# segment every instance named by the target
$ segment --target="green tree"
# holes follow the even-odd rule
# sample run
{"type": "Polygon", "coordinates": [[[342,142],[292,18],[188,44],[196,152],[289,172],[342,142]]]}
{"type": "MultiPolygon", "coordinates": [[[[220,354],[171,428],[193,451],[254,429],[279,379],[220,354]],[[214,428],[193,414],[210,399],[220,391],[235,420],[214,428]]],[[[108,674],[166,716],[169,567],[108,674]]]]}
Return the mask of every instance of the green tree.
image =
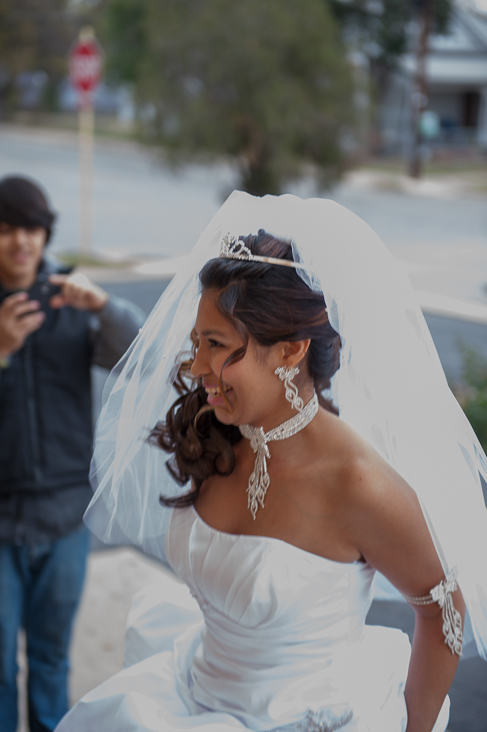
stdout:
{"type": "Polygon", "coordinates": [[[427,104],[427,89],[425,65],[431,33],[447,33],[453,8],[453,0],[381,0],[374,2],[367,0],[324,0],[338,21],[348,42],[360,48],[368,56],[371,74],[380,103],[387,88],[391,72],[397,65],[399,59],[407,50],[415,51],[417,62],[417,70],[411,102],[411,144],[409,164],[409,172],[412,177],[419,177],[421,172],[419,120],[427,104]],[[417,41],[412,38],[414,27],[419,31],[417,41]]]}
{"type": "Polygon", "coordinates": [[[463,353],[464,360],[463,365],[463,385],[453,385],[452,389],[464,411],[483,448],[487,453],[487,362],[483,356],[474,349],[464,348],[463,353]]]}
{"type": "Polygon", "coordinates": [[[239,2],[220,0],[112,0],[105,7],[100,32],[107,55],[108,69],[117,74],[119,79],[133,83],[143,131],[146,137],[161,144],[175,160],[198,154],[231,156],[238,164],[242,188],[254,194],[278,193],[285,182],[300,175],[306,162],[317,166],[322,184],[343,165],[342,140],[353,124],[351,75],[336,25],[322,0],[307,0],[305,9],[299,0],[246,0],[239,2]]]}
{"type": "Polygon", "coordinates": [[[0,115],[4,115],[15,102],[15,80],[18,74],[25,71],[42,70],[46,72],[52,84],[59,82],[66,72],[67,66],[66,56],[70,45],[75,37],[75,22],[69,11],[69,0],[0,0],[0,115]]]}
{"type": "Polygon", "coordinates": [[[387,80],[388,73],[395,67],[398,59],[407,49],[407,25],[411,18],[411,4],[402,0],[385,0],[380,3],[372,3],[368,0],[325,0],[326,4],[330,7],[344,34],[347,42],[363,51],[368,57],[373,78],[379,90],[383,88],[387,80]]]}
{"type": "Polygon", "coordinates": [[[452,9],[452,0],[382,0],[378,2],[367,0],[324,0],[337,20],[348,42],[352,41],[366,53],[369,59],[373,77],[380,91],[386,86],[389,72],[396,67],[399,59],[410,47],[411,23],[420,21],[426,9],[432,16],[432,25],[430,29],[441,34],[447,31],[452,9]]]}

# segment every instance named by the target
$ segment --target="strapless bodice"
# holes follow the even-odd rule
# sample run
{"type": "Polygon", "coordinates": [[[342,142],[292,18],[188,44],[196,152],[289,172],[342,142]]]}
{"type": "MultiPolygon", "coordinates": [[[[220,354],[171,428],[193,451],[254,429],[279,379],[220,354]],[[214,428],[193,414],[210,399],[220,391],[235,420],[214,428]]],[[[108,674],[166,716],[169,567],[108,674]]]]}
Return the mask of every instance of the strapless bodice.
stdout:
{"type": "Polygon", "coordinates": [[[279,663],[286,662],[281,631],[286,628],[286,642],[290,648],[312,646],[322,659],[323,644],[337,646],[345,637],[349,643],[360,638],[371,601],[371,588],[374,571],[364,562],[341,563],[318,556],[278,539],[251,535],[236,535],[215,530],[202,520],[194,507],[174,511],[166,541],[167,557],[172,567],[188,586],[200,605],[210,629],[226,628],[233,633],[237,627],[240,635],[249,635],[245,642],[251,641],[256,653],[265,655],[268,649],[262,647],[262,640],[266,639],[265,645],[276,643],[284,656],[279,663]]]}
{"type": "Polygon", "coordinates": [[[240,718],[251,728],[268,729],[285,719],[302,718],[304,708],[319,708],[325,700],[330,709],[347,707],[354,678],[357,650],[363,643],[365,618],[371,603],[374,570],[364,562],[342,563],[318,556],[278,539],[251,535],[235,535],[215,530],[203,521],[194,507],[174,510],[166,539],[166,555],[172,567],[188,586],[201,607],[205,620],[200,646],[194,657],[191,672],[192,693],[195,700],[204,707],[236,713],[234,700],[238,699],[240,718]]]}

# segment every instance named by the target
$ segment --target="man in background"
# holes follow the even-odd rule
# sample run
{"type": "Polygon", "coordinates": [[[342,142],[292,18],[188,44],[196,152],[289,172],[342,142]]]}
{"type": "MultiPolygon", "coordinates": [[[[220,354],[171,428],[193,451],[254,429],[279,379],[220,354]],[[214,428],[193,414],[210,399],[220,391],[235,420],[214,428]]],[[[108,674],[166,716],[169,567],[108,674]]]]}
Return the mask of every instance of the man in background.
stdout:
{"type": "Polygon", "coordinates": [[[111,369],[133,340],[143,322],[143,314],[133,305],[109,294],[82,275],[72,275],[44,251],[50,240],[55,216],[39,186],[23,177],[8,177],[0,180],[0,731],[17,732],[17,640],[19,628],[25,628],[28,666],[28,713],[31,732],[51,732],[68,709],[68,652],[73,622],[82,591],[90,537],[81,520],[92,494],[88,479],[92,445],[92,421],[90,368],[93,363],[111,369]]]}

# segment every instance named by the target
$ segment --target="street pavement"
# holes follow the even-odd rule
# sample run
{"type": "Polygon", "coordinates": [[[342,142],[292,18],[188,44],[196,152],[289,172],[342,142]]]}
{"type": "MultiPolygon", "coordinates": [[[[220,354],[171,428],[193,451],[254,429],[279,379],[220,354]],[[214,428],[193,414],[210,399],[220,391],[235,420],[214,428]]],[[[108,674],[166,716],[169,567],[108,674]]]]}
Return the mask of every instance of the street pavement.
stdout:
{"type": "MultiPolygon", "coordinates": [[[[417,181],[379,171],[368,170],[349,173],[344,180],[323,194],[346,206],[365,220],[381,237],[394,256],[403,262],[416,289],[449,297],[487,303],[482,287],[487,280],[487,215],[485,177],[477,180],[478,173],[433,177],[417,181]],[[484,189],[476,184],[483,181],[484,189]]],[[[228,193],[238,185],[237,171],[231,163],[224,161],[214,165],[192,163],[174,171],[160,153],[150,148],[121,140],[97,139],[95,147],[93,217],[93,250],[112,259],[125,256],[172,257],[189,252],[201,231],[210,220],[228,193]]],[[[79,250],[79,186],[77,137],[74,133],[4,125],[0,126],[0,175],[17,173],[32,176],[43,183],[59,215],[51,251],[79,250]]],[[[287,186],[286,191],[306,196],[317,195],[313,182],[309,181],[287,186]]]]}
{"type": "MultiPolygon", "coordinates": [[[[448,377],[453,383],[461,379],[463,345],[475,347],[487,358],[487,298],[483,290],[487,279],[487,210],[484,193],[472,186],[472,180],[457,176],[413,184],[405,178],[359,171],[326,194],[356,212],[374,228],[405,267],[420,297],[429,327],[448,377]]],[[[186,254],[227,193],[235,186],[236,172],[229,163],[210,166],[193,164],[175,172],[150,150],[131,143],[110,140],[96,143],[94,198],[94,246],[97,254],[124,266],[91,268],[86,272],[110,291],[133,300],[148,313],[166,285],[171,267],[159,266],[160,261],[186,254]]],[[[85,592],[75,628],[72,652],[71,698],[72,702],[121,668],[125,622],[132,597],[138,589],[158,579],[167,569],[131,548],[103,549],[95,543],[91,553],[85,592]]],[[[23,129],[0,125],[0,175],[18,173],[36,178],[45,185],[60,216],[51,250],[55,253],[78,248],[78,181],[76,136],[71,133],[23,129]]],[[[462,660],[451,691],[452,708],[449,732],[487,732],[487,664],[477,659],[462,660]]],[[[396,625],[411,633],[414,614],[404,603],[373,603],[368,622],[396,625]]],[[[96,368],[94,375],[96,412],[105,375],[96,368]]],[[[301,195],[315,195],[313,184],[308,182],[288,189],[301,195]]],[[[25,715],[19,732],[25,731],[25,715]]]]}

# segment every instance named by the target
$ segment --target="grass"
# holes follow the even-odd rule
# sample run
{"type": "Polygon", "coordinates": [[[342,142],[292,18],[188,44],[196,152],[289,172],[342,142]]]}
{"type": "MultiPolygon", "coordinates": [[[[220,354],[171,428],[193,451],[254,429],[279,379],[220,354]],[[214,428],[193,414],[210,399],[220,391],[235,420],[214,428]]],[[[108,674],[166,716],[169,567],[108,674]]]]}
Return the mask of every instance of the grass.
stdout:
{"type": "MultiPolygon", "coordinates": [[[[78,132],[78,112],[52,113],[36,111],[37,112],[17,112],[2,121],[12,125],[18,125],[21,127],[29,127],[72,132],[78,132]]],[[[95,116],[95,134],[97,137],[129,140],[138,140],[135,125],[127,125],[120,123],[114,114],[97,113],[95,116]]]]}
{"type": "MultiPolygon", "coordinates": [[[[483,157],[478,153],[477,157],[470,157],[466,155],[428,161],[423,168],[421,179],[441,185],[443,183],[449,186],[458,185],[459,191],[465,194],[484,195],[487,191],[487,156],[483,157]]],[[[355,171],[376,174],[376,179],[374,185],[376,189],[402,191],[408,173],[406,161],[398,159],[386,159],[376,158],[364,162],[354,167],[355,171]]]]}
{"type": "Polygon", "coordinates": [[[467,417],[484,450],[487,451],[487,362],[477,350],[471,348],[462,347],[463,355],[463,384],[450,384],[451,388],[467,417]]]}
{"type": "MultiPolygon", "coordinates": [[[[425,163],[423,167],[423,174],[428,176],[431,175],[447,175],[463,173],[484,173],[487,177],[487,157],[481,157],[480,156],[472,158],[465,156],[453,158],[431,160],[425,163]]],[[[393,158],[374,158],[359,165],[356,169],[398,174],[407,174],[407,162],[401,159],[393,158]]]]}
{"type": "Polygon", "coordinates": [[[66,252],[62,253],[56,253],[56,257],[64,263],[73,267],[81,266],[96,267],[124,267],[127,262],[114,262],[98,257],[95,255],[90,255],[77,252],[66,252]]]}

